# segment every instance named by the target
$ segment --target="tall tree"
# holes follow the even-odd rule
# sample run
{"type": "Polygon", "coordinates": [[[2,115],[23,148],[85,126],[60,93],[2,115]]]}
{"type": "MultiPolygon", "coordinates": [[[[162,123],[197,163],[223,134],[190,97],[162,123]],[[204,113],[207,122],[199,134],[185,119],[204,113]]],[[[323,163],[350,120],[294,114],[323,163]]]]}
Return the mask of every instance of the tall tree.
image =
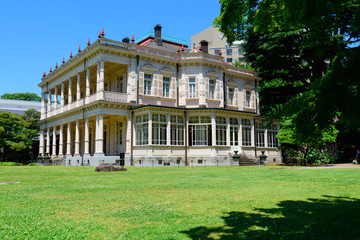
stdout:
{"type": "Polygon", "coordinates": [[[30,109],[25,111],[24,115],[20,116],[16,114],[8,112],[0,112],[0,156],[2,161],[13,161],[20,162],[24,163],[31,159],[30,152],[31,154],[34,147],[34,142],[37,137],[39,133],[39,125],[40,113],[34,109],[30,109]]]}
{"type": "Polygon", "coordinates": [[[1,99],[17,100],[30,101],[40,102],[41,101],[41,97],[34,93],[30,93],[26,92],[28,93],[16,93],[10,94],[12,93],[6,93],[1,96],[1,99]]]}
{"type": "Polygon", "coordinates": [[[322,139],[322,131],[327,132],[333,128],[335,118],[341,116],[339,121],[344,121],[349,128],[359,127],[360,108],[353,108],[354,104],[360,104],[359,72],[355,69],[360,65],[360,18],[360,0],[337,1],[315,0],[301,0],[297,1],[287,0],[220,0],[221,6],[221,14],[214,20],[216,24],[224,34],[230,42],[241,39],[245,41],[244,45],[246,61],[256,68],[263,80],[260,84],[262,113],[274,119],[287,119],[287,128],[292,125],[292,130],[297,132],[296,136],[306,140],[310,143],[313,138],[322,139]]]}

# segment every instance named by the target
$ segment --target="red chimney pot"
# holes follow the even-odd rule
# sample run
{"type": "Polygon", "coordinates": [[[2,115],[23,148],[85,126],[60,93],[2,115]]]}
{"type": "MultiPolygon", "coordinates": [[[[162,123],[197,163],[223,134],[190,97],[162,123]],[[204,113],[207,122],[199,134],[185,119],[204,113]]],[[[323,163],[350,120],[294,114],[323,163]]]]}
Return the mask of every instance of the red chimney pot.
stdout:
{"type": "Polygon", "coordinates": [[[104,32],[104,28],[102,28],[102,31],[101,36],[104,37],[105,36],[104,32]]]}
{"type": "Polygon", "coordinates": [[[90,46],[90,38],[88,38],[88,42],[87,45],[90,46]]]}
{"type": "Polygon", "coordinates": [[[70,58],[74,57],[72,56],[72,52],[71,50],[70,57],[70,58]]]}
{"type": "Polygon", "coordinates": [[[50,72],[49,70],[50,74],[52,71],[52,67],[50,67],[50,72]]]}
{"type": "Polygon", "coordinates": [[[131,41],[133,44],[135,42],[134,35],[133,33],[131,41]]]}
{"type": "Polygon", "coordinates": [[[81,48],[79,44],[79,47],[78,52],[80,53],[81,52],[81,48]]]}
{"type": "Polygon", "coordinates": [[[62,64],[63,63],[65,63],[65,60],[63,56],[62,64]]]}
{"type": "Polygon", "coordinates": [[[58,65],[56,61],[56,65],[55,68],[58,68],[58,65]]]}

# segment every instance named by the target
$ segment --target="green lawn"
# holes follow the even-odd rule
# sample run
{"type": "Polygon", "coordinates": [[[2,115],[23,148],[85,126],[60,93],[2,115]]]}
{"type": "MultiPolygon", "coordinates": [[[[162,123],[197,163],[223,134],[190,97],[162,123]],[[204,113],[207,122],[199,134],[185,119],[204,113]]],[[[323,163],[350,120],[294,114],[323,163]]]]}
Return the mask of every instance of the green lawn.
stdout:
{"type": "Polygon", "coordinates": [[[0,181],[20,181],[20,183],[0,185],[0,239],[360,239],[360,169],[300,169],[296,167],[261,167],[223,167],[128,168],[128,172],[96,173],[93,168],[71,167],[0,167],[0,181]]]}

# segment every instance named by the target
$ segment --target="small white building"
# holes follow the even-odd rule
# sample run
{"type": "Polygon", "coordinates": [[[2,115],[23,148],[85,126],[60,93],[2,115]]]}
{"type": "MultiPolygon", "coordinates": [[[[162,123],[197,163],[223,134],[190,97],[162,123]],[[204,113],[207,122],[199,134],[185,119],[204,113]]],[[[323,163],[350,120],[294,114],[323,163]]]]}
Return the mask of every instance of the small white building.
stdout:
{"type": "Polygon", "coordinates": [[[224,62],[222,57],[209,55],[206,42],[199,51],[161,37],[161,25],[155,25],[155,36],[150,36],[136,43],[125,37],[122,42],[111,40],[99,35],[99,39],[74,56],[43,78],[39,86],[42,90],[41,127],[40,140],[40,154],[44,155],[49,154],[53,160],[60,159],[67,165],[79,165],[96,166],[101,163],[115,163],[121,153],[125,153],[125,165],[135,166],[192,165],[230,165],[235,149],[249,158],[259,156],[263,150],[270,161],[281,161],[281,154],[276,151],[278,144],[276,137],[279,127],[275,122],[270,129],[265,129],[259,111],[258,83],[260,79],[256,72],[235,67],[224,62]]]}
{"type": "Polygon", "coordinates": [[[0,111],[7,111],[12,113],[16,113],[20,115],[23,115],[26,110],[33,109],[40,111],[41,109],[41,103],[39,102],[30,101],[14,100],[4,99],[0,99],[0,111]]]}

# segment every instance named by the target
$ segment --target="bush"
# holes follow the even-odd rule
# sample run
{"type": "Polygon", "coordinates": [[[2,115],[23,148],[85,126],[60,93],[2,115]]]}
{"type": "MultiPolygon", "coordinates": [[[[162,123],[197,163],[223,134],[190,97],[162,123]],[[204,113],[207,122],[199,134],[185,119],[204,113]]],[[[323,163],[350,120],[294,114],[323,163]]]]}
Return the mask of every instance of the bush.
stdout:
{"type": "Polygon", "coordinates": [[[20,166],[23,164],[16,162],[0,162],[0,166],[20,166]]]}

